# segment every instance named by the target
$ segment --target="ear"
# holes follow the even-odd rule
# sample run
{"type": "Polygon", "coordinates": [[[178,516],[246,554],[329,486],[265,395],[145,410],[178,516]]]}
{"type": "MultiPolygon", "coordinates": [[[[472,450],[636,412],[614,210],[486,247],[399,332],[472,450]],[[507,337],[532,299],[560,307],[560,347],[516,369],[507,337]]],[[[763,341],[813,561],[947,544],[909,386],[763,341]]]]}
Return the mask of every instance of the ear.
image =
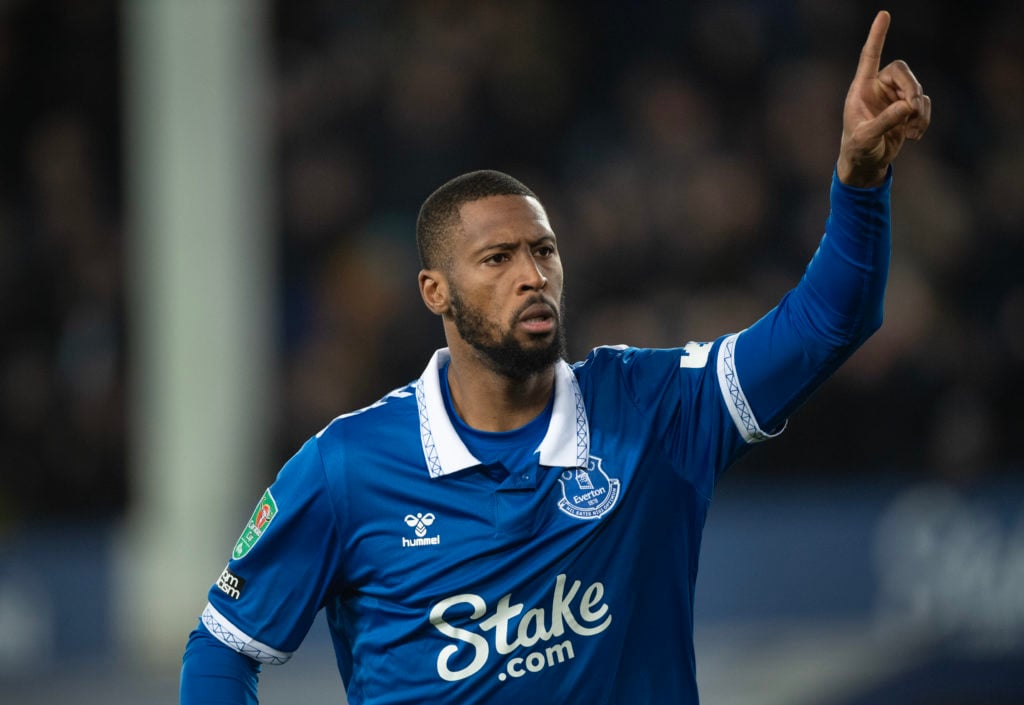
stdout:
{"type": "Polygon", "coordinates": [[[425,269],[419,272],[418,279],[419,287],[422,299],[429,310],[436,315],[443,315],[449,310],[449,292],[447,279],[441,271],[433,269],[429,270],[425,269]]]}

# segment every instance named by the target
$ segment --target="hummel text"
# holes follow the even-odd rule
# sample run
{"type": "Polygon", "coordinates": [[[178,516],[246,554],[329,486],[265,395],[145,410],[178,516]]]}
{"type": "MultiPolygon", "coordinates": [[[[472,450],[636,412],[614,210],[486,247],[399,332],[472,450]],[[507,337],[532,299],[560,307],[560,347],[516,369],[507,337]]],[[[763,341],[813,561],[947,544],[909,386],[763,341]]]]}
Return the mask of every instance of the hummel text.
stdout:
{"type": "Polygon", "coordinates": [[[410,547],[432,545],[437,545],[441,543],[441,538],[439,534],[431,537],[410,539],[402,536],[402,547],[410,547]]]}

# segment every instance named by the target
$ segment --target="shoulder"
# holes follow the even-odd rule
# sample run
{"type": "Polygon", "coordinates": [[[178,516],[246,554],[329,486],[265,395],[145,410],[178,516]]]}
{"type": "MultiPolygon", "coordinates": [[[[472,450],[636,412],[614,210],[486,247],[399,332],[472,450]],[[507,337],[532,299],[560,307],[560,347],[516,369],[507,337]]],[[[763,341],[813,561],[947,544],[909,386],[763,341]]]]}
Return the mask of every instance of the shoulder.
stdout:
{"type": "Polygon", "coordinates": [[[603,396],[615,389],[621,390],[639,406],[646,407],[655,400],[666,401],[673,395],[679,399],[693,397],[705,389],[718,388],[714,383],[721,375],[721,358],[730,340],[736,337],[730,334],[709,342],[689,342],[682,346],[670,348],[643,348],[628,346],[603,346],[593,349],[586,359],[572,367],[584,396],[603,396]]]}
{"type": "Polygon", "coordinates": [[[602,345],[592,349],[583,360],[570,364],[577,377],[584,376],[593,372],[622,365],[631,358],[641,349],[626,345],[602,345]]]}
{"type": "Polygon", "coordinates": [[[422,461],[416,385],[411,384],[394,390],[367,407],[339,415],[308,440],[300,454],[307,458],[307,462],[318,467],[335,495],[351,490],[352,477],[364,477],[370,467],[379,472],[396,464],[402,465],[418,457],[422,461]]]}
{"type": "Polygon", "coordinates": [[[575,374],[579,377],[595,373],[615,370],[626,371],[634,367],[651,366],[683,370],[703,370],[712,358],[712,354],[721,344],[725,336],[715,341],[707,342],[690,342],[680,347],[668,348],[645,348],[623,345],[607,345],[594,348],[585,359],[572,365],[575,374]]]}
{"type": "MultiPolygon", "coordinates": [[[[394,435],[404,429],[408,430],[410,417],[414,417],[418,414],[417,381],[391,391],[373,403],[361,409],[341,414],[330,421],[325,427],[315,434],[315,439],[323,446],[348,438],[362,438],[368,435],[394,435]]],[[[412,431],[418,430],[415,421],[411,426],[412,431]]]]}

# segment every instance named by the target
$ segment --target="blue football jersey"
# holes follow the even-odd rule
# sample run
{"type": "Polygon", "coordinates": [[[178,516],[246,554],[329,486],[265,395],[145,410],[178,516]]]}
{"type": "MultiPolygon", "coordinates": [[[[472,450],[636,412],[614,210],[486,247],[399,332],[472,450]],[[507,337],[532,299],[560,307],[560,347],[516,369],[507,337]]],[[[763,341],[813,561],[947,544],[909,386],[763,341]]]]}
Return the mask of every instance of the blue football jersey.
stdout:
{"type": "Polygon", "coordinates": [[[421,378],[365,409],[336,419],[294,455],[262,498],[204,612],[202,621],[217,638],[260,661],[280,664],[298,647],[319,609],[325,608],[350,703],[408,702],[519,703],[539,692],[558,700],[628,702],[647,692],[669,702],[696,701],[692,608],[701,533],[716,475],[747,443],[764,435],[748,413],[730,361],[735,335],[715,343],[691,344],[678,349],[597,348],[579,365],[559,364],[550,423],[536,451],[533,468],[502,476],[487,472],[461,441],[445,408],[438,374],[447,361],[447,350],[437,351],[421,378]]]}

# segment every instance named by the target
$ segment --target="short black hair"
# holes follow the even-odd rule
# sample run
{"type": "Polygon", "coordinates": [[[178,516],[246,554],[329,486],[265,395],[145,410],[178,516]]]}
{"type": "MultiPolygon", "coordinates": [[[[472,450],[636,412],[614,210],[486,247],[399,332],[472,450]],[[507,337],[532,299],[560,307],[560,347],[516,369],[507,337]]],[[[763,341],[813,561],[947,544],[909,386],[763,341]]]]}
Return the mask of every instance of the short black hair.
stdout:
{"type": "Polygon", "coordinates": [[[486,197],[507,195],[537,197],[531,190],[515,178],[496,170],[478,170],[455,177],[438,188],[424,201],[419,213],[416,226],[416,239],[421,264],[424,269],[447,268],[451,255],[447,247],[458,218],[460,206],[486,197]]]}

